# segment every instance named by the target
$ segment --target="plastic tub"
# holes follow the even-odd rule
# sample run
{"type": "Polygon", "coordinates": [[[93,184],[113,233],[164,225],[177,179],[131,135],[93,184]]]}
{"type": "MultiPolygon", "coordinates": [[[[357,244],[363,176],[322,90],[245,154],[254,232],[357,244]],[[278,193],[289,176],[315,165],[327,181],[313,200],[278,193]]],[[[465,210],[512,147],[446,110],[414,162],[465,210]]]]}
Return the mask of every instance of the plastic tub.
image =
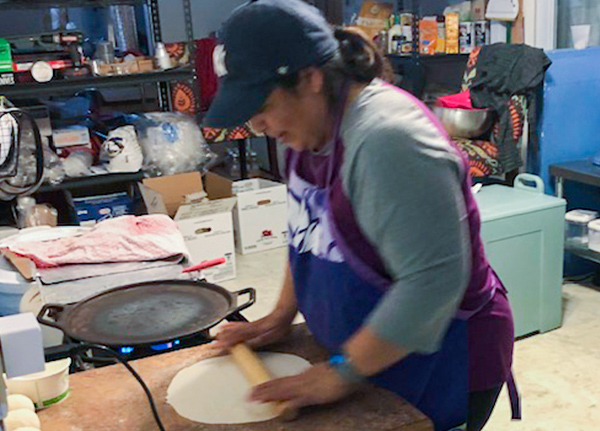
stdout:
{"type": "Polygon", "coordinates": [[[69,368],[71,364],[71,359],[67,358],[51,362],[45,364],[45,371],[7,380],[8,390],[10,394],[19,394],[24,395],[32,399],[37,410],[49,407],[62,401],[68,396],[69,390],[69,368]]]}
{"type": "Polygon", "coordinates": [[[593,251],[600,252],[600,219],[592,221],[588,225],[588,238],[589,236],[588,248],[593,251]]]}
{"type": "Polygon", "coordinates": [[[573,243],[586,244],[588,241],[588,224],[598,217],[598,212],[587,210],[573,210],[566,213],[565,218],[566,224],[565,237],[566,241],[573,243]]]}

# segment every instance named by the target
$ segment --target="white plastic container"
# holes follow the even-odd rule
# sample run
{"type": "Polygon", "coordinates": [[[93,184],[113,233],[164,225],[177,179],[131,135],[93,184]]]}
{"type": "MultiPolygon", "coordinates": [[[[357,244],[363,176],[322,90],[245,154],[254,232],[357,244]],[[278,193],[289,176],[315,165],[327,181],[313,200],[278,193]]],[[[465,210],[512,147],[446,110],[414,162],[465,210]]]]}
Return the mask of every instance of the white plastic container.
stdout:
{"type": "Polygon", "coordinates": [[[37,410],[49,407],[62,401],[68,396],[69,390],[69,368],[71,364],[71,359],[68,358],[46,363],[45,371],[7,380],[8,390],[10,394],[19,394],[24,395],[32,399],[37,410]]]}
{"type": "Polygon", "coordinates": [[[571,243],[586,244],[588,241],[588,224],[592,221],[598,218],[598,212],[587,210],[573,210],[566,213],[565,218],[566,223],[565,236],[565,240],[571,243]]]}
{"type": "Polygon", "coordinates": [[[588,244],[588,248],[593,251],[600,252],[600,219],[592,221],[588,225],[588,237],[589,239],[588,244]]]}

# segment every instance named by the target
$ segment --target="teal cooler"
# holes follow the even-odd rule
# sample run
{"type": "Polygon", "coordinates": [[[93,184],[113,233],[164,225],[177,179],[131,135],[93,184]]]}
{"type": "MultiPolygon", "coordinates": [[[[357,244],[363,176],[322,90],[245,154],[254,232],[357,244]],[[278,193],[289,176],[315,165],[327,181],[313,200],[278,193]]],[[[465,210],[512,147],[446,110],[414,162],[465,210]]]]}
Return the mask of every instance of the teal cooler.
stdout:
{"type": "Polygon", "coordinates": [[[485,186],[475,195],[482,218],[482,227],[481,234],[489,261],[507,288],[515,322],[515,336],[519,337],[536,332],[544,332],[560,327],[562,320],[562,282],[563,272],[564,226],[566,204],[565,200],[544,194],[544,184],[538,176],[523,174],[517,177],[514,188],[498,185],[485,186]]]}

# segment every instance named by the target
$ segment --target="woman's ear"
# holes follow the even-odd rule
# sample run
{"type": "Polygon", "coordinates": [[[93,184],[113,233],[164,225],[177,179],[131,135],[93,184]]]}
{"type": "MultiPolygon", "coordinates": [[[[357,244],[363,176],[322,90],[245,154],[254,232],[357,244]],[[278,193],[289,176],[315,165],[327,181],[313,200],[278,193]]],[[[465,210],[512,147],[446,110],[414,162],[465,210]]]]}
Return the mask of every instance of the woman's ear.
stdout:
{"type": "Polygon", "coordinates": [[[314,67],[310,67],[304,71],[305,74],[303,79],[305,87],[304,90],[309,92],[313,94],[319,94],[323,93],[324,89],[324,74],[322,70],[318,68],[314,67]]]}

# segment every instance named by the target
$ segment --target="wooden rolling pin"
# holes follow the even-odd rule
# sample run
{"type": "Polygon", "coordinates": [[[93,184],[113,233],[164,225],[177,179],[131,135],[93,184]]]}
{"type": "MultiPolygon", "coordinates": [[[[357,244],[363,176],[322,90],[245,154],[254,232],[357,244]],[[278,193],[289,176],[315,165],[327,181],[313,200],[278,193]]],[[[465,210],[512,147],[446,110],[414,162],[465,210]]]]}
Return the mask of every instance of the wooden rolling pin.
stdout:
{"type": "MultiPolygon", "coordinates": [[[[230,352],[237,365],[242,371],[249,382],[253,387],[269,381],[273,378],[258,355],[254,352],[244,343],[240,343],[230,348],[230,352]]],[[[271,405],[278,417],[286,421],[294,420],[298,414],[298,410],[291,407],[285,402],[275,402],[271,405]]]]}

